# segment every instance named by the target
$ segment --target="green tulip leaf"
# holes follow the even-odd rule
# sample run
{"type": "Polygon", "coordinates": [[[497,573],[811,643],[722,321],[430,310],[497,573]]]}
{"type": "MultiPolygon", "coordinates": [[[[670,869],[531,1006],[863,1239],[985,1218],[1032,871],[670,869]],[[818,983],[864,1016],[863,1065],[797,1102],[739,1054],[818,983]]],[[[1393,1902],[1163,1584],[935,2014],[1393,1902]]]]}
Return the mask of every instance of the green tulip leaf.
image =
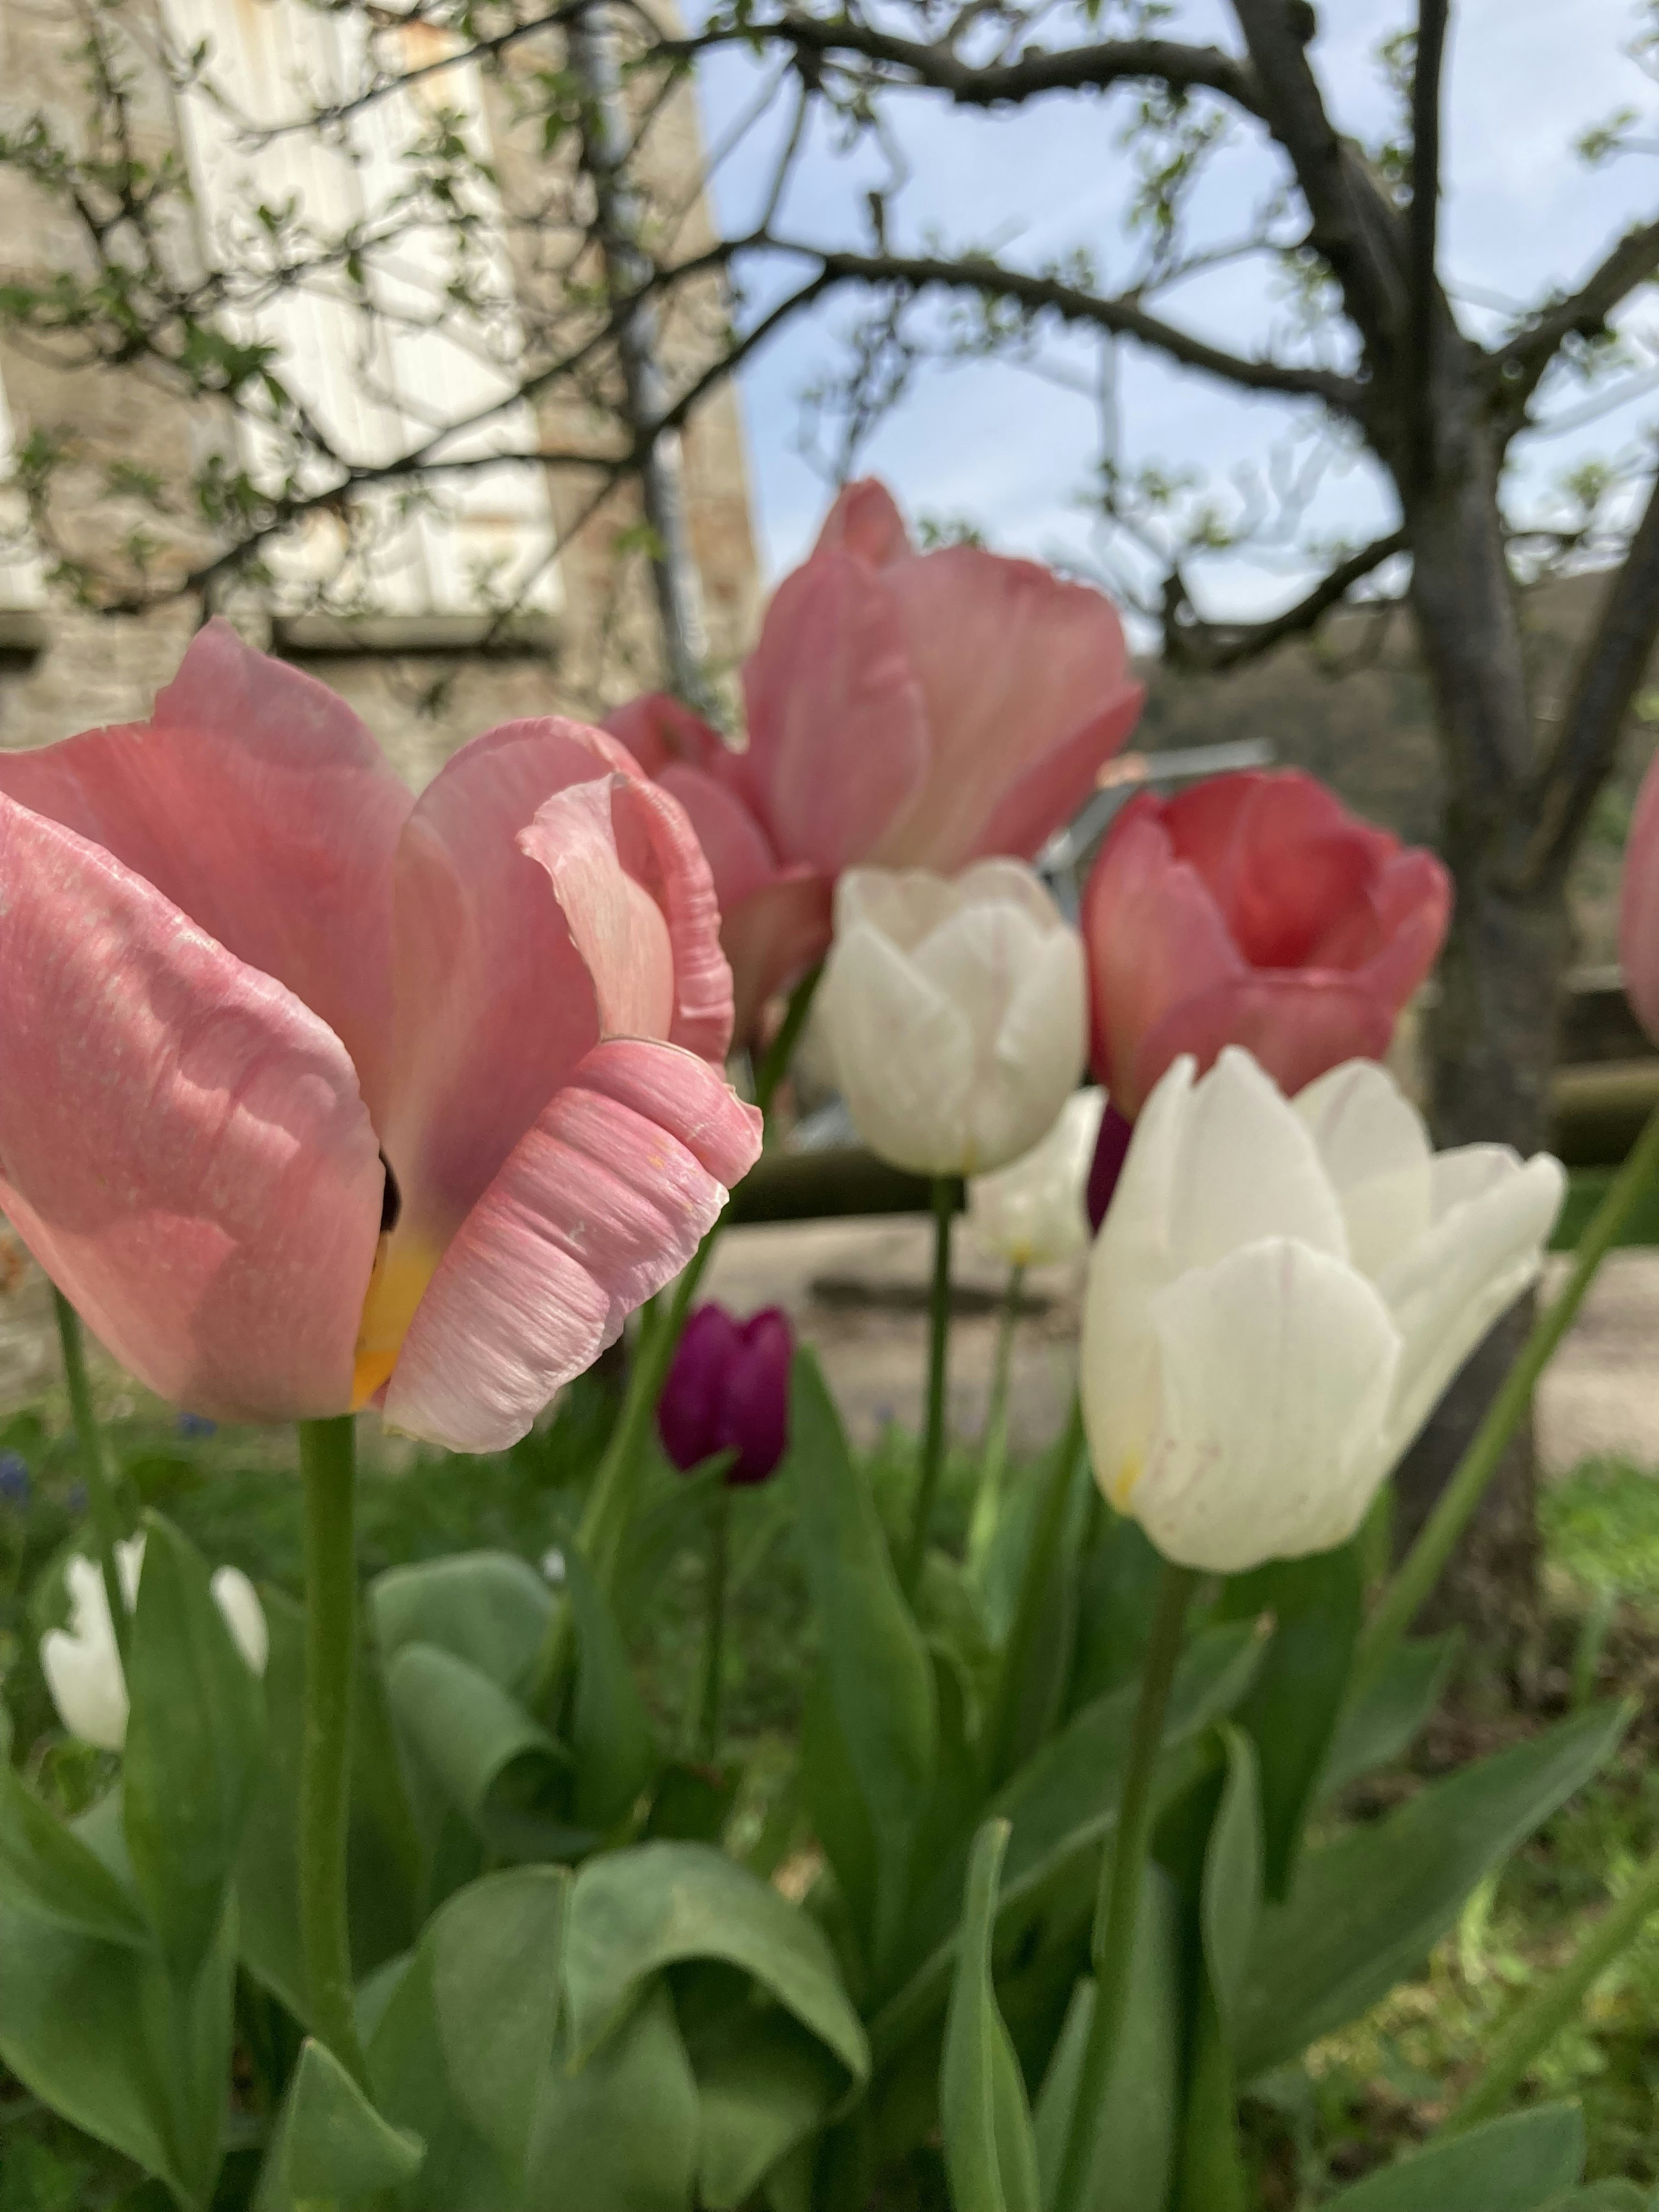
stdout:
{"type": "Polygon", "coordinates": [[[746,2203],[768,2175],[822,2126],[845,2094],[848,2078],[842,2066],[822,2041],[775,2005],[757,2006],[746,1991],[727,1991],[726,2002],[700,2018],[695,2034],[684,2030],[700,2103],[697,2202],[710,2212],[732,2212],[746,2203]]]}
{"type": "Polygon", "coordinates": [[[1584,2126],[1577,2105],[1556,2104],[1513,2114],[1417,2153],[1370,2175],[1330,2201],[1329,2212],[1546,2212],[1579,2177],[1584,2158],[1584,2126]]]}
{"type": "Polygon", "coordinates": [[[545,1583],[526,1561],[511,1553],[480,1550],[389,1569],[375,1578],[368,1591],[368,1603],[380,1650],[388,1668],[399,1650],[410,1643],[433,1645],[465,1662],[503,1690],[517,1693],[532,1674],[555,1601],[545,1583]]]}
{"type": "Polygon", "coordinates": [[[1437,1705],[1459,1650],[1460,1632],[1452,1629],[1436,1638],[1403,1642],[1391,1654],[1380,1673],[1344,1711],[1334,1733],[1320,1780],[1321,1794],[1328,1798],[1350,1784],[1403,1755],[1437,1705]]]}
{"type": "Polygon", "coordinates": [[[1342,1713],[1363,1613],[1364,1579],[1358,1541],[1316,1557],[1269,1564],[1225,1584],[1220,1617],[1245,1620],[1268,1614],[1274,1626],[1257,1675],[1234,1717],[1254,1738],[1260,1776],[1267,1894],[1284,1899],[1301,1850],[1303,1832],[1342,1713]]]}
{"type": "Polygon", "coordinates": [[[569,1759],[526,1709],[483,1671],[434,1645],[412,1642],[400,1646],[389,1667],[387,1689],[392,1711],[403,1740],[414,1749],[418,1765],[486,1844],[507,1856],[520,1859],[573,1858],[599,1840],[594,1832],[574,1824],[568,1818],[569,1759]]]}
{"type": "Polygon", "coordinates": [[[996,1911],[998,1878],[1011,1831],[1006,1820],[993,1820],[978,1830],[970,1860],[961,1940],[947,2011],[939,2093],[945,2157],[954,2212],[1040,2212],[1041,2198],[1036,2148],[1024,2085],[1012,2044],[998,2007],[991,1972],[991,1945],[996,1911]]]}
{"type": "Polygon", "coordinates": [[[614,1617],[576,1543],[565,1545],[568,1594],[576,1632],[577,1668],[570,1740],[575,1770],[574,1815],[578,1825],[605,1834],[623,1820],[650,1784],[659,1764],[653,1733],[614,1617]]]}
{"type": "Polygon", "coordinates": [[[424,2148],[419,2136],[392,2126],[382,2118],[331,2053],[309,2037],[304,2042],[261,2172],[252,2212],[312,2212],[316,2206],[349,2207],[407,2182],[420,2168],[424,2148]]]}
{"type": "Polygon", "coordinates": [[[1488,1868],[1498,1863],[1593,1775],[1614,1749],[1628,1722],[1625,1710],[1603,1707],[1559,1724],[1529,1741],[1488,1758],[1437,1783],[1386,1820],[1359,1829],[1305,1855],[1288,1901],[1264,1910],[1237,2008],[1233,2044],[1241,2081],[1245,2082],[1300,2053],[1310,2042],[1358,2015],[1421,1963],[1488,1868]]]}
{"type": "MultiPolygon", "coordinates": [[[[1182,2034],[1180,1919],[1176,1887],[1156,1863],[1146,1870],[1131,1966],[1131,1978],[1120,2059],[1098,2122],[1085,2201],[1091,2212],[1140,2212],[1167,2201],[1173,2171],[1182,2069],[1182,2034]]],[[[1086,1977],[1077,1984],[1039,2095],[1034,2118],[1042,2204],[1052,2205],[1074,2109],[1083,2058],[1093,2017],[1095,1983],[1086,1977]]]]}
{"type": "Polygon", "coordinates": [[[151,1948],[152,1936],[137,1899],[85,1842],[52,1815],[9,1766],[0,1761],[0,1902],[47,1920],[69,1931],[144,1950],[151,1948]]]}
{"type": "Polygon", "coordinates": [[[939,1741],[933,1670],[923,1638],[901,1590],[864,1472],[850,1455],[841,1421],[813,1353],[804,1349],[796,1355],[792,1380],[790,1472],[799,1532],[821,1634],[823,1710],[820,1741],[831,1721],[842,1748],[837,1761],[803,1763],[803,1786],[826,1844],[837,1825],[822,1782],[838,1765],[854,1787],[873,1858],[873,1896],[864,1941],[877,1971],[899,1946],[908,1904],[915,1838],[933,1778],[939,1741]]]}
{"type": "Polygon", "coordinates": [[[147,1542],[127,1668],[131,1705],[124,1765],[125,1830],[136,1880],[169,1966],[182,1984],[193,1981],[223,1919],[227,1891],[258,1779],[264,1717],[263,1686],[239,1651],[211,1592],[209,1567],[189,1541],[160,1516],[145,1516],[147,1542]]]}
{"type": "Polygon", "coordinates": [[[367,2057],[374,2106],[388,2123],[426,2144],[423,2162],[399,2195],[399,2212],[518,2212],[520,2182],[469,2119],[452,2084],[439,2030],[434,1997],[433,1945],[425,1936],[401,1972],[384,1977],[392,1985],[360,1997],[360,2014],[368,2032],[367,2057]]]}
{"type": "Polygon", "coordinates": [[[434,1917],[424,1941],[431,1952],[433,2001],[447,2077],[469,2120],[514,2172],[525,2165],[538,2106],[553,2063],[562,2000],[562,1963],[571,1877],[567,1869],[537,1866],[489,1875],[452,1897],[434,1917]]]}
{"type": "Polygon", "coordinates": [[[690,2212],[698,2160],[701,2119],[697,2088],[667,1990],[659,1980],[653,1984],[624,2021],[584,2061],[554,2070],[540,2107],[528,2174],[526,2202],[536,2206],[579,2202],[585,2207],[627,2209],[627,2212],[690,2212]]]}
{"type": "Polygon", "coordinates": [[[994,1789],[1028,1759],[1053,1735],[1064,1707],[1075,1657],[1085,1513],[1094,1493],[1091,1462],[1078,1432],[1071,1426],[1051,1450],[1031,1517],[1012,1621],[995,1677],[986,1738],[985,1768],[988,1782],[994,1789]]]}
{"type": "Polygon", "coordinates": [[[1205,1848],[1200,1896],[1201,1967],[1194,1996],[1189,2069],[1183,2117],[1177,2212],[1247,2212],[1249,2194],[1237,2135],[1236,2083],[1231,2053],[1231,2028],[1262,1905],[1263,1823],[1255,1745],[1241,1727],[1224,1723],[1220,1730],[1227,1757],[1225,1778],[1205,1848]]]}
{"type": "Polygon", "coordinates": [[[829,1945],[819,1928],[769,1887],[717,1850],[695,1844],[656,1842],[593,1857],[580,1869],[574,1882],[566,1938],[565,1973],[571,2063],[582,2065],[634,2005],[644,1984],[666,1966],[690,1960],[719,1960],[740,1970],[812,2033],[839,2062],[851,2084],[868,2079],[869,2055],[864,2031],[842,1984],[829,1945]]]}

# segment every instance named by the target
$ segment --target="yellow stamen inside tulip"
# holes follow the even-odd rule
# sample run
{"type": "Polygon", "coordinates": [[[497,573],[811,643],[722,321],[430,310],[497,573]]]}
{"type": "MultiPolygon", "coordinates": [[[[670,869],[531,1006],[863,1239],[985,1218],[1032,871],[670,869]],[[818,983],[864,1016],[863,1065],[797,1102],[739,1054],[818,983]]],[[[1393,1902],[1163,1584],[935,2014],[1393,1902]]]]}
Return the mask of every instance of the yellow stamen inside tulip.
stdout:
{"type": "Polygon", "coordinates": [[[1121,1511],[1126,1509],[1129,1498],[1144,1473],[1144,1460],[1139,1453],[1131,1453],[1121,1462],[1115,1474],[1108,1485],[1108,1495],[1113,1505],[1121,1511]]]}
{"type": "Polygon", "coordinates": [[[356,1352],[352,1411],[361,1410],[390,1377],[417,1307],[441,1255],[441,1249],[416,1236],[395,1234],[382,1237],[364,1305],[356,1352]]]}

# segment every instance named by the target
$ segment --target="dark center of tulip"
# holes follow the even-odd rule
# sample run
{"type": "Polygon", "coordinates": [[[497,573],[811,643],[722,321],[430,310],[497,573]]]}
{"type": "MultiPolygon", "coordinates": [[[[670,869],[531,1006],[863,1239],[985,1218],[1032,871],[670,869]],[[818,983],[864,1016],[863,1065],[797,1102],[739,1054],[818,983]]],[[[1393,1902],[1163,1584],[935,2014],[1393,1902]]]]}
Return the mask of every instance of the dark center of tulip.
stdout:
{"type": "Polygon", "coordinates": [[[385,1173],[380,1224],[380,1235],[387,1235],[395,1228],[400,1217],[402,1206],[400,1190],[392,1170],[383,1152],[380,1156],[385,1173]]]}
{"type": "Polygon", "coordinates": [[[1119,1179],[1133,1133],[1133,1125],[1109,1101],[1104,1111],[1088,1180],[1086,1202],[1091,1229],[1098,1233],[1119,1179]]]}

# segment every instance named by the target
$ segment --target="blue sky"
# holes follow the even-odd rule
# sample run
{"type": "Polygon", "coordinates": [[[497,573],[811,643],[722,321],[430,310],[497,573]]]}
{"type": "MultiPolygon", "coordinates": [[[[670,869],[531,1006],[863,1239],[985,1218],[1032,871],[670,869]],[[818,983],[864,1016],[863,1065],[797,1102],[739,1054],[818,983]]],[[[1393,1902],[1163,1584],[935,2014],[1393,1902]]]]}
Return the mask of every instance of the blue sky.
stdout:
{"type": "MultiPolygon", "coordinates": [[[[1638,155],[1589,171],[1572,150],[1581,130],[1621,105],[1659,112],[1659,93],[1625,52],[1638,24],[1630,0],[1464,0],[1455,13],[1448,68],[1443,269],[1472,295],[1463,310],[1473,327],[1493,316],[1486,302],[1522,301],[1577,281],[1619,231],[1659,204],[1659,161],[1638,155]]],[[[914,173],[895,229],[901,241],[934,228],[951,242],[995,241],[1006,258],[1036,264],[1080,245],[1110,274],[1127,270],[1134,252],[1121,227],[1129,165],[1115,143],[1123,106],[1069,95],[1013,115],[960,115],[933,98],[894,106],[914,173]]],[[[1091,400],[1012,368],[991,363],[928,374],[877,435],[862,465],[884,477],[910,512],[969,519],[1002,550],[1086,560],[1091,537],[1074,501],[1097,452],[1097,413],[1091,400]]],[[[844,302],[799,324],[747,370],[743,398],[763,559],[774,577],[809,545],[830,494],[798,450],[802,393],[831,360],[851,311],[844,302]]],[[[1118,420],[1125,459],[1197,468],[1216,480],[1284,447],[1292,420],[1279,404],[1248,400],[1124,344],[1117,349],[1118,420]]],[[[1325,0],[1313,58],[1342,126],[1373,136],[1389,112],[1372,58],[1379,41],[1410,17],[1390,0],[1325,0]]],[[[876,167],[866,154],[848,158],[821,138],[812,144],[786,216],[799,234],[847,240],[876,167]]],[[[1194,283],[1170,298],[1165,312],[1240,349],[1270,334],[1281,314],[1260,268],[1194,283]]],[[[1659,415],[1658,386],[1611,417],[1553,438],[1530,438],[1517,455],[1527,495],[1538,499],[1576,459],[1626,450],[1659,415]]],[[[1213,167],[1195,211],[1199,231],[1212,241],[1237,234],[1278,173],[1273,161],[1243,128],[1213,167]]],[[[1364,458],[1328,470],[1308,520],[1322,535],[1355,536],[1387,523],[1387,496],[1364,458]]],[[[1225,559],[1206,572],[1212,611],[1255,611],[1292,596],[1300,562],[1285,554],[1225,559]]],[[[710,143],[717,145],[756,90],[750,64],[728,56],[706,75],[702,94],[710,143]]],[[[726,222],[746,220],[768,170],[762,135],[720,167],[715,186],[726,222]]],[[[1177,15],[1177,32],[1237,46],[1230,13],[1215,0],[1188,0],[1177,15]]],[[[1659,311],[1638,301],[1629,319],[1633,337],[1651,329],[1659,362],[1659,311]]]]}

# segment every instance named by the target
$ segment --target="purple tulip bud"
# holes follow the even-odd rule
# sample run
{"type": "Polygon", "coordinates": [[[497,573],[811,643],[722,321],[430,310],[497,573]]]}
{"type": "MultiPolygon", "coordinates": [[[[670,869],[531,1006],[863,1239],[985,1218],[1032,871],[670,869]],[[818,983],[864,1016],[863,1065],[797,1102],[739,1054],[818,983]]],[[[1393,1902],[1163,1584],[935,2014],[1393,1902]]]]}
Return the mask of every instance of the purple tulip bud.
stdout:
{"type": "Polygon", "coordinates": [[[693,1313],[684,1329],[668,1373],[658,1409],[659,1431],[665,1454],[681,1471],[690,1471],[716,1453],[733,1449],[738,1455],[725,1480],[729,1487],[759,1484],[775,1472],[788,1442],[788,1389],[793,1342],[792,1326],[781,1309],[769,1307],[740,1323],[716,1303],[709,1303],[693,1313]]]}
{"type": "Polygon", "coordinates": [[[1133,1125],[1109,1100],[1103,1113],[1087,1185],[1086,1205],[1092,1230],[1097,1233],[1104,1218],[1124,1164],[1133,1132],[1133,1125]]]}

